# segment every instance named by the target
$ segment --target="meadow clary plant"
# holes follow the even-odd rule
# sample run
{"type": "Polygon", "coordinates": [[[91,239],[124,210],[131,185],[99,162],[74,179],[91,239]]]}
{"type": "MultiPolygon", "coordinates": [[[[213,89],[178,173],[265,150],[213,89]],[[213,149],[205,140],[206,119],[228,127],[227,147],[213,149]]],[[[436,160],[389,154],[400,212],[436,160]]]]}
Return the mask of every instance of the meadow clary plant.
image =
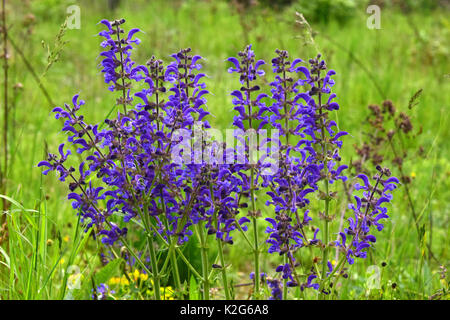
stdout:
{"type": "MultiPolygon", "coordinates": [[[[64,121],[62,131],[67,133],[67,142],[59,145],[59,155],[51,154],[37,166],[46,168],[43,174],[53,171],[59,172],[60,180],[68,183],[68,197],[83,222],[115,257],[121,256],[116,250],[121,247],[148,277],[154,299],[163,299],[161,281],[167,282],[167,270],[170,270],[176,297],[182,299],[186,294],[178,265],[181,260],[202,285],[202,297],[208,300],[214,283],[213,268],[221,273],[223,296],[228,299],[233,299],[224,247],[232,245],[239,236],[253,251],[253,298],[287,299],[289,294],[304,298],[307,287],[316,290],[321,297],[326,297],[339,276],[344,274],[345,263],[353,264],[356,258],[364,258],[377,240],[372,233],[374,227],[382,231],[382,219],[389,218],[383,204],[392,201],[391,193],[400,182],[380,166],[372,184],[364,174],[358,176],[364,183],[356,185],[355,204],[350,205],[351,216],[338,241],[331,241],[331,221],[330,202],[340,196],[330,188],[340,180],[347,180],[339,153],[346,132],[338,130],[336,122],[331,119],[331,114],[339,109],[335,94],[330,92],[335,82],[330,78],[335,74],[318,55],[307,67],[301,59],[290,59],[288,51],[278,50],[272,62],[273,78],[265,88],[259,78],[268,76],[263,69],[266,62],[256,59],[251,45],[228,60],[232,65],[228,72],[238,74],[241,87],[231,93],[236,113],[233,133],[239,144],[231,146],[206,134],[211,128],[207,118],[205,73],[201,73],[201,58],[188,48],[171,55],[172,61],[167,64],[153,56],[144,66],[132,61],[133,48],[141,42],[135,36],[140,29],[133,29],[126,33],[122,28],[125,21],[121,20],[100,22],[107,28],[98,34],[104,38],[101,67],[109,90],[120,94],[116,99],[117,116],[96,125],[88,124],[80,112],[86,103],[75,94],[71,104],[53,109],[55,117],[64,121]],[[182,251],[194,234],[199,243],[202,265],[200,273],[182,251]],[[279,254],[280,258],[272,271],[261,269],[261,258],[268,259],[267,255],[279,254]],[[251,140],[267,129],[277,133],[269,138],[260,137],[260,143],[255,145],[251,140]],[[328,258],[331,247],[339,247],[340,259],[334,263],[328,258]],[[68,145],[83,159],[75,170],[68,145]],[[145,237],[145,246],[136,248],[129,235],[145,237]],[[213,241],[217,247],[217,257],[212,265],[210,246],[213,241]],[[266,226],[265,234],[258,233],[261,222],[266,226]],[[263,210],[259,197],[267,199],[263,210]],[[321,252],[320,259],[313,254],[313,249],[321,252]],[[301,250],[307,247],[309,254],[304,256],[301,250]],[[269,143],[276,147],[268,152],[269,143]],[[276,169],[268,161],[269,157],[276,169]]],[[[102,293],[105,284],[96,284],[93,291],[102,293]]]]}

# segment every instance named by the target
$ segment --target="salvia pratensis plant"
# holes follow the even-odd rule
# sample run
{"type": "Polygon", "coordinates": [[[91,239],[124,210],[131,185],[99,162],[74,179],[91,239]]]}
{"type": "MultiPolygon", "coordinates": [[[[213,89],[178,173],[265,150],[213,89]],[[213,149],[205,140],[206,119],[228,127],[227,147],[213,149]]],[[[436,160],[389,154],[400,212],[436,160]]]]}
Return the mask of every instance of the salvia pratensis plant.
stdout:
{"type": "MultiPolygon", "coordinates": [[[[310,291],[327,298],[338,278],[347,272],[345,265],[354,263],[357,258],[364,258],[376,241],[374,229],[381,231],[388,216],[385,204],[392,200],[391,194],[399,182],[386,168],[377,167],[377,173],[372,178],[362,173],[356,177],[362,182],[355,185],[354,203],[350,204],[348,223],[336,241],[332,241],[330,202],[339,195],[330,189],[339,182],[348,180],[339,154],[346,132],[340,131],[332,116],[340,108],[332,91],[334,70],[329,70],[320,55],[306,63],[300,59],[292,59],[286,50],[277,50],[271,64],[273,78],[264,84],[268,77],[265,61],[257,59],[251,45],[227,61],[232,64],[228,71],[239,75],[239,89],[230,92],[235,112],[233,134],[239,145],[228,145],[207,134],[211,126],[208,121],[206,75],[202,72],[201,57],[188,48],[171,55],[169,64],[152,55],[146,64],[140,65],[132,60],[133,49],[141,42],[136,36],[140,29],[123,30],[125,19],[113,21],[101,20],[106,29],[98,34],[105,39],[101,44],[101,70],[110,91],[117,92],[115,115],[99,124],[89,124],[81,113],[87,105],[78,95],[73,96],[72,103],[54,109],[55,117],[63,121],[62,131],[67,134],[67,141],[37,166],[45,168],[43,175],[56,170],[61,181],[67,183],[69,199],[87,230],[92,228],[94,237],[101,239],[103,246],[101,258],[102,266],[119,257],[132,261],[148,277],[153,299],[164,299],[161,289],[167,281],[167,275],[170,271],[177,299],[185,298],[184,276],[179,269],[179,262],[183,263],[201,284],[202,297],[208,300],[214,283],[213,270],[221,273],[223,296],[229,300],[232,296],[225,247],[232,246],[239,236],[253,251],[253,298],[287,299],[289,295],[298,294],[304,299],[310,291]],[[182,250],[193,238],[197,238],[202,264],[199,272],[182,250]],[[275,255],[270,260],[278,261],[271,270],[262,270],[261,258],[275,255]],[[132,235],[145,235],[145,246],[133,244],[132,235]],[[333,246],[338,248],[339,260],[332,262],[328,253],[333,246]],[[210,244],[215,242],[217,255],[212,265],[210,244]],[[83,159],[75,166],[72,153],[76,153],[83,159]],[[257,227],[262,224],[266,227],[265,234],[259,234],[257,227]],[[263,132],[268,129],[273,133],[269,139],[263,132]],[[318,249],[322,254],[321,258],[314,256],[318,249]],[[259,144],[252,143],[259,135],[259,144]],[[304,261],[308,255],[313,261],[304,261]]],[[[114,292],[105,284],[93,284],[92,293],[94,298],[103,298],[114,292]]]]}

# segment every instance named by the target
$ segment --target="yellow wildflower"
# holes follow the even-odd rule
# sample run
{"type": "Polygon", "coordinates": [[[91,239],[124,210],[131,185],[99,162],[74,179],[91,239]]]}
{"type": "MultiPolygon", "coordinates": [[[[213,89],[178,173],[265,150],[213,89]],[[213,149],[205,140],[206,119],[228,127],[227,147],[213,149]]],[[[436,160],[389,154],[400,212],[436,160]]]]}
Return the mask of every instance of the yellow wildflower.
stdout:
{"type": "Polygon", "coordinates": [[[135,269],[132,273],[128,273],[129,278],[130,278],[135,282],[137,282],[139,280],[144,281],[148,280],[148,274],[147,274],[143,272],[138,271],[140,270],[135,269]]]}
{"type": "Polygon", "coordinates": [[[129,278],[133,280],[135,283],[139,278],[140,274],[139,270],[135,269],[134,272],[128,273],[129,278]]]}
{"type": "Polygon", "coordinates": [[[124,276],[122,276],[121,280],[120,278],[120,283],[122,286],[126,286],[130,284],[129,280],[124,276]]]}
{"type": "Polygon", "coordinates": [[[148,274],[142,273],[140,275],[140,280],[142,281],[146,281],[148,278],[148,274]]]}
{"type": "Polygon", "coordinates": [[[136,269],[135,269],[133,274],[134,280],[136,283],[139,278],[140,276],[140,271],[136,269]]]}
{"type": "Polygon", "coordinates": [[[163,300],[174,300],[174,291],[172,287],[170,286],[166,287],[165,287],[161,290],[163,293],[163,300]]]}
{"type": "Polygon", "coordinates": [[[121,280],[120,277],[113,277],[108,281],[109,285],[115,285],[120,284],[121,280]]]}

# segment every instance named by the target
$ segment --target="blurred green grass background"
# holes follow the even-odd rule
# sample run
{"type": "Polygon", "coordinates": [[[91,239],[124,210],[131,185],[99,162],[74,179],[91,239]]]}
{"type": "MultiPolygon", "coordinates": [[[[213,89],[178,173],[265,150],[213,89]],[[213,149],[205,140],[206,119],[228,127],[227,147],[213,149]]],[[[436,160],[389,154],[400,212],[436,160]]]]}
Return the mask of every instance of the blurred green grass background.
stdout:
{"type": "MultiPolygon", "coordinates": [[[[143,31],[138,37],[142,40],[133,59],[142,65],[152,54],[168,61],[170,54],[184,47],[191,47],[194,53],[204,57],[204,71],[210,76],[206,82],[212,94],[208,98],[208,107],[213,116],[209,119],[213,126],[224,129],[232,126],[232,106],[229,93],[240,86],[237,79],[227,73],[228,64],[223,61],[228,57],[233,56],[249,42],[253,45],[257,58],[270,62],[276,48],[288,50],[291,55],[306,60],[320,51],[330,67],[336,71],[334,91],[341,107],[336,119],[341,129],[352,132],[344,142],[343,159],[348,163],[353,152],[353,144],[360,142],[368,104],[379,104],[385,99],[391,99],[397,108],[411,114],[415,132],[422,128],[423,133],[407,143],[413,147],[424,146],[426,157],[404,163],[406,173],[415,175],[412,192],[433,251],[440,262],[424,260],[406,200],[400,192],[396,194],[390,222],[378,238],[379,243],[371,258],[354,266],[353,278],[343,284],[342,298],[367,297],[365,268],[387,262],[382,274],[385,291],[369,297],[426,299],[441,288],[439,265],[448,265],[448,252],[450,177],[448,114],[450,85],[449,51],[450,25],[448,10],[441,8],[418,8],[402,11],[402,7],[387,6],[381,10],[381,30],[367,29],[366,1],[358,2],[344,17],[316,16],[299,2],[273,9],[266,6],[252,6],[240,15],[237,8],[226,1],[123,1],[113,10],[109,9],[106,1],[71,1],[55,0],[21,1],[7,1],[7,18],[10,36],[39,76],[47,66],[47,52],[42,43],[54,47],[56,35],[67,14],[68,5],[77,4],[81,10],[81,29],[66,30],[63,40],[67,41],[59,58],[41,80],[56,106],[68,102],[76,92],[87,102],[85,112],[88,122],[98,122],[105,118],[115,101],[114,95],[107,91],[99,68],[100,38],[95,35],[102,29],[97,23],[102,19],[126,18],[127,29],[137,27],[143,31]],[[295,23],[295,11],[303,11],[313,30],[315,45],[304,41],[305,30],[295,23]],[[407,110],[409,98],[420,89],[424,90],[419,102],[411,111],[407,110]],[[398,285],[395,290],[388,286],[389,281],[398,285]]],[[[55,150],[64,137],[48,103],[18,52],[9,46],[10,99],[13,106],[13,122],[10,128],[10,168],[7,174],[8,196],[16,200],[24,208],[37,210],[26,214],[18,205],[11,205],[17,214],[17,225],[10,232],[20,232],[16,240],[24,243],[8,255],[9,259],[17,259],[15,269],[5,263],[0,266],[0,298],[58,298],[63,282],[64,259],[80,266],[86,277],[99,266],[96,244],[86,244],[90,248],[73,257],[81,234],[75,230],[77,218],[65,196],[65,189],[54,176],[43,178],[36,164],[45,157],[46,149],[55,150]]],[[[234,268],[236,282],[248,282],[249,264],[241,258],[248,254],[238,244],[228,250],[228,257],[234,268]]],[[[246,298],[248,288],[239,290],[240,298],[246,298]]],[[[262,266],[269,268],[271,261],[266,261],[262,266]]]]}

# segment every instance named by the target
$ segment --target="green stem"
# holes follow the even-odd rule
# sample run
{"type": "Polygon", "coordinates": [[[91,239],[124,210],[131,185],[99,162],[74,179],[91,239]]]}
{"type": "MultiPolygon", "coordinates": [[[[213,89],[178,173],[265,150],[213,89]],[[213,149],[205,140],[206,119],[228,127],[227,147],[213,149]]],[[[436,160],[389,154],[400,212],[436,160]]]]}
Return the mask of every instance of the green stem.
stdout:
{"type": "Polygon", "coordinates": [[[128,243],[124,238],[125,237],[121,237],[120,239],[126,248],[128,252],[132,255],[141,266],[149,275],[153,277],[153,271],[152,273],[137,255],[136,255],[128,243]]]}
{"type": "MultiPolygon", "coordinates": [[[[223,245],[222,240],[217,238],[216,240],[218,249],[218,253],[221,266],[222,280],[226,299],[230,301],[230,297],[228,287],[227,273],[226,272],[225,261],[223,253],[223,245]]],[[[213,203],[215,202],[213,186],[212,182],[211,180],[210,185],[210,192],[213,203]]],[[[217,224],[217,212],[214,207],[213,222],[217,224]]],[[[211,177],[211,175],[210,174],[210,178],[212,181],[211,177]]]]}
{"type": "MultiPolygon", "coordinates": [[[[5,0],[2,0],[2,20],[3,48],[3,53],[4,71],[3,75],[4,77],[3,81],[4,93],[4,102],[3,143],[4,161],[3,166],[3,170],[0,176],[2,179],[0,182],[0,192],[6,195],[7,193],[7,185],[8,163],[8,126],[9,122],[8,117],[9,112],[8,107],[8,56],[7,47],[8,29],[6,25],[6,7],[5,0]]],[[[6,218],[6,214],[0,218],[0,229],[6,218]]],[[[3,198],[3,210],[6,211],[7,209],[7,201],[3,198]]]]}
{"type": "MultiPolygon", "coordinates": [[[[404,183],[403,186],[404,186],[405,194],[406,194],[410,209],[413,216],[414,223],[418,236],[419,245],[421,242],[421,235],[419,223],[417,213],[416,215],[415,206],[408,185],[408,183],[404,183]]],[[[427,242],[427,247],[429,255],[432,258],[437,262],[440,263],[434,255],[432,251],[431,245],[427,242]]],[[[395,157],[398,158],[398,154],[396,150],[392,140],[390,138],[389,140],[389,144],[393,152],[395,157]]],[[[398,168],[401,176],[405,176],[402,166],[403,165],[397,165],[398,168]]],[[[398,131],[398,134],[400,138],[401,136],[401,131],[398,131]]]]}
{"type": "Polygon", "coordinates": [[[346,260],[346,256],[343,256],[334,269],[326,279],[325,278],[324,284],[328,283],[328,281],[330,281],[335,273],[342,267],[346,260]]]}
{"type": "MultiPolygon", "coordinates": [[[[151,234],[151,230],[149,218],[148,207],[145,206],[145,211],[144,213],[138,204],[137,209],[141,218],[142,222],[144,225],[145,232],[149,249],[150,255],[150,261],[152,269],[151,277],[152,277],[154,284],[154,292],[155,300],[161,300],[160,289],[160,276],[158,270],[157,260],[154,246],[153,235],[151,234]]],[[[138,203],[135,193],[134,193],[132,189],[132,195],[135,202],[138,203]]],[[[128,176],[127,179],[128,182],[128,176]]]]}
{"type": "Polygon", "coordinates": [[[251,242],[246,233],[242,228],[238,222],[239,221],[235,221],[235,225],[236,225],[238,229],[241,233],[249,246],[253,251],[254,246],[251,242]]]}
{"type": "Polygon", "coordinates": [[[158,267],[156,261],[156,255],[153,241],[152,237],[147,237],[148,241],[148,245],[149,247],[151,264],[153,273],[154,291],[155,300],[161,300],[160,287],[160,276],[158,272],[158,267]]]}
{"type": "Polygon", "coordinates": [[[259,244],[258,235],[257,220],[257,216],[254,189],[254,170],[252,165],[250,174],[251,176],[251,195],[252,209],[253,213],[252,215],[254,234],[254,262],[255,284],[255,290],[254,294],[256,299],[259,299],[260,287],[259,277],[260,273],[259,260],[259,244]]]}
{"type": "Polygon", "coordinates": [[[204,279],[197,271],[183,254],[179,248],[176,248],[176,252],[185,263],[186,265],[196,277],[202,281],[204,281],[204,279]]]}
{"type": "MultiPolygon", "coordinates": [[[[175,285],[179,292],[181,293],[181,292],[182,288],[181,284],[179,271],[177,261],[176,256],[174,251],[173,250],[170,258],[171,260],[172,269],[175,281],[175,285]]],[[[183,301],[183,295],[181,294],[180,297],[183,301]]]]}
{"type": "Polygon", "coordinates": [[[223,245],[221,240],[219,239],[217,239],[218,251],[220,263],[222,268],[221,269],[222,275],[222,279],[225,295],[226,300],[230,300],[230,296],[228,286],[227,274],[226,270],[224,257],[223,252],[223,245]]]}
{"type": "Polygon", "coordinates": [[[150,224],[148,210],[146,207],[145,214],[141,214],[141,218],[144,224],[144,226],[147,231],[146,233],[147,241],[149,247],[151,267],[152,267],[152,276],[154,284],[154,292],[155,300],[161,300],[160,289],[160,275],[158,269],[156,254],[154,244],[153,236],[150,232],[150,224]]]}
{"type": "Polygon", "coordinates": [[[341,275],[341,273],[339,270],[345,265],[346,260],[346,256],[345,254],[337,264],[333,271],[330,274],[323,282],[323,285],[327,284],[332,278],[337,271],[339,271],[339,272],[334,282],[333,288],[333,292],[336,293],[337,287],[337,283],[341,275]]]}
{"type": "MultiPolygon", "coordinates": [[[[254,165],[250,164],[250,174],[251,182],[250,193],[252,209],[252,215],[254,234],[254,250],[253,248],[254,256],[254,267],[255,279],[260,279],[259,278],[260,273],[259,270],[259,243],[258,238],[257,219],[257,215],[255,199],[255,192],[254,169],[254,165]]],[[[250,96],[251,91],[248,91],[246,104],[248,105],[248,118],[249,130],[253,129],[252,122],[252,117],[253,113],[252,106],[252,102],[250,96]]],[[[255,280],[254,297],[255,299],[259,299],[260,289],[260,281],[255,280]]],[[[250,90],[250,82],[247,76],[246,83],[246,88],[250,90]]],[[[247,61],[246,65],[246,69],[249,70],[249,62],[247,61]]],[[[249,162],[252,163],[252,159],[250,159],[251,153],[249,155],[249,162]]]]}
{"type": "MultiPolygon", "coordinates": [[[[329,196],[328,157],[328,151],[326,138],[325,131],[325,122],[323,118],[321,99],[321,94],[319,91],[318,98],[318,105],[320,117],[321,125],[321,136],[322,142],[323,156],[325,176],[324,182],[325,190],[325,204],[324,219],[323,240],[324,250],[323,248],[322,267],[322,277],[321,281],[323,285],[323,279],[326,275],[326,271],[328,259],[328,253],[329,231],[328,225],[329,221],[329,196]]],[[[320,295],[322,300],[324,295],[321,291],[320,295]]],[[[320,81],[319,79],[318,87],[321,87],[320,81]]],[[[318,75],[320,79],[320,74],[318,74],[318,75]]],[[[322,290],[325,289],[321,287],[322,290]]]]}
{"type": "MultiPolygon", "coordinates": [[[[181,283],[180,278],[177,261],[176,257],[173,250],[171,254],[169,251],[170,257],[170,261],[172,268],[172,274],[175,282],[175,286],[177,290],[177,292],[181,293],[181,283]]],[[[166,218],[166,213],[167,211],[163,195],[161,190],[161,202],[166,228],[166,230],[169,230],[169,227],[168,222],[166,218]]],[[[173,246],[172,245],[172,241],[173,241],[169,235],[167,239],[169,247],[173,246]]],[[[162,181],[161,173],[161,169],[158,174],[159,174],[159,180],[162,181]]],[[[180,294],[180,298],[184,295],[180,294]]]]}
{"type": "Polygon", "coordinates": [[[203,225],[200,221],[197,227],[197,231],[200,239],[201,247],[202,272],[203,274],[203,299],[205,300],[209,300],[209,294],[210,286],[209,282],[208,265],[208,255],[206,241],[205,236],[203,232],[203,225]]]}
{"type": "Polygon", "coordinates": [[[181,259],[185,262],[186,266],[190,269],[193,274],[200,279],[203,280],[202,276],[199,274],[195,268],[184,255],[180,248],[176,247],[175,243],[173,242],[172,241],[170,245],[164,238],[157,230],[155,226],[151,225],[150,226],[153,230],[158,238],[165,245],[169,247],[169,252],[175,250],[175,251],[181,259]]]}
{"type": "MultiPolygon", "coordinates": [[[[287,288],[287,279],[283,279],[283,299],[286,300],[287,298],[288,291],[287,288]]],[[[288,262],[287,254],[285,254],[283,258],[283,263],[285,266],[288,262]]],[[[295,269],[294,270],[295,272],[295,269]]]]}
{"type": "Polygon", "coordinates": [[[31,63],[23,52],[15,42],[16,41],[12,38],[10,34],[7,35],[10,44],[22,59],[24,63],[26,68],[27,68],[31,75],[38,85],[44,96],[51,107],[52,107],[56,106],[49,94],[42,82],[39,76],[38,76],[31,63]]]}
{"type": "MultiPolygon", "coordinates": [[[[174,279],[175,283],[175,287],[178,293],[179,292],[180,293],[180,297],[182,298],[181,289],[181,282],[178,267],[177,261],[175,253],[173,249],[174,247],[178,253],[179,252],[180,252],[179,248],[175,247],[175,241],[170,238],[170,236],[168,236],[167,244],[169,248],[168,257],[169,260],[172,268],[172,275],[174,279]]],[[[166,229],[169,230],[169,229],[168,225],[166,220],[166,229]]],[[[165,206],[163,203],[164,211],[165,213],[165,206]]]]}
{"type": "MultiPolygon", "coordinates": [[[[324,246],[322,266],[322,275],[323,277],[326,273],[327,264],[328,258],[328,243],[329,239],[328,238],[329,234],[328,225],[329,221],[328,220],[329,202],[328,198],[329,190],[328,181],[326,178],[325,183],[325,190],[326,194],[325,207],[325,215],[324,228],[323,237],[324,241],[323,242],[324,246]]],[[[325,165],[326,167],[326,162],[325,165]]]]}

